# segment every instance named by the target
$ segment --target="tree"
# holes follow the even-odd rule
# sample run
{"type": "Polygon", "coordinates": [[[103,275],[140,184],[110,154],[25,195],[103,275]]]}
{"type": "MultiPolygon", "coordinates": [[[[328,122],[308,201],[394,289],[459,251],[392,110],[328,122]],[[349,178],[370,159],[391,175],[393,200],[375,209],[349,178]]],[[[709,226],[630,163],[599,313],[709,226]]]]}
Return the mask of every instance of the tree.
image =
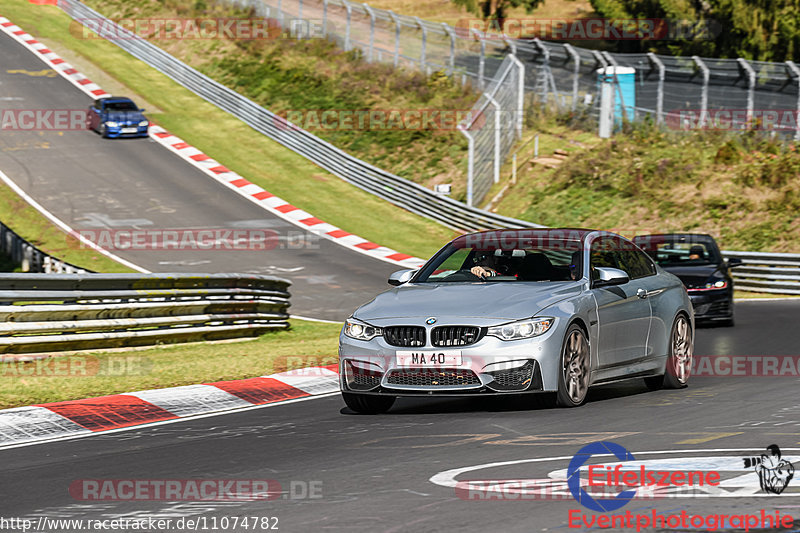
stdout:
{"type": "Polygon", "coordinates": [[[592,7],[600,17],[621,19],[630,18],[665,19],[674,22],[698,23],[698,28],[707,28],[707,32],[677,38],[673,40],[617,43],[619,51],[658,51],[684,55],[695,55],[718,57],[743,57],[747,59],[770,61],[797,60],[800,53],[800,1],[796,0],[590,0],[592,7]]]}
{"type": "Polygon", "coordinates": [[[505,19],[509,9],[513,7],[524,7],[527,13],[531,13],[535,8],[544,3],[544,0],[451,0],[457,5],[465,7],[468,11],[480,17],[485,20],[496,19],[501,21],[505,19]]]}

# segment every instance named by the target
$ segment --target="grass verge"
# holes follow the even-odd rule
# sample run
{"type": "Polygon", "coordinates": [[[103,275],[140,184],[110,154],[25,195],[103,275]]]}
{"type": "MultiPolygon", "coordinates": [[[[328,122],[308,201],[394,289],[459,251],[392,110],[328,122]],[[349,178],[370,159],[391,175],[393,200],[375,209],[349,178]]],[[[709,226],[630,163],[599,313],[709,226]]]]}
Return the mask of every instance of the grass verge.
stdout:
{"type": "MultiPolygon", "coordinates": [[[[552,226],[587,227],[606,229],[629,236],[647,233],[691,232],[713,234],[722,249],[779,252],[796,252],[800,250],[800,143],[784,143],[753,131],[740,134],[710,131],[683,132],[666,130],[641,122],[606,140],[584,139],[583,143],[568,148],[570,155],[561,165],[551,169],[539,165],[522,169],[517,184],[509,187],[495,208],[500,213],[552,226]]],[[[561,134],[564,128],[559,117],[541,118],[535,129],[545,134],[561,134]]]]}
{"type": "Polygon", "coordinates": [[[244,379],[297,368],[337,363],[337,344],[340,325],[296,320],[291,320],[291,329],[269,333],[255,339],[238,342],[200,343],[161,346],[136,350],[83,352],[78,355],[64,355],[39,362],[0,362],[0,408],[6,408],[143,390],[226,380],[244,379]]]}
{"type": "Polygon", "coordinates": [[[90,75],[98,72],[97,81],[113,80],[109,87],[146,103],[150,118],[251,181],[325,221],[370,240],[419,257],[428,257],[453,236],[451,231],[434,222],[401,209],[346,183],[250,128],[237,119],[213,106],[107,41],[80,38],[70,31],[71,19],[54,6],[33,6],[25,0],[8,0],[0,13],[30,32],[59,54],[66,50],[64,56],[78,68],[90,75]]]}

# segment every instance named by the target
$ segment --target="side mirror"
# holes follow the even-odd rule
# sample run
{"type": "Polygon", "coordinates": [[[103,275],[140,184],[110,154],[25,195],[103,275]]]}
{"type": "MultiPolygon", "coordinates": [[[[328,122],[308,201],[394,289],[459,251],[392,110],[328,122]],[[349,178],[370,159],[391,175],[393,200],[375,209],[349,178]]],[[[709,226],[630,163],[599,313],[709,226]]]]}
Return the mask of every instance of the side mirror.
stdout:
{"type": "Polygon", "coordinates": [[[737,258],[733,257],[727,260],[728,267],[731,268],[735,267],[740,266],[744,263],[743,262],[741,258],[737,258]]]}
{"type": "Polygon", "coordinates": [[[412,270],[408,269],[404,270],[397,271],[391,274],[388,280],[389,285],[398,286],[408,282],[418,270],[412,270]]]}
{"type": "Polygon", "coordinates": [[[621,285],[630,281],[628,274],[622,270],[608,267],[596,267],[599,278],[594,281],[592,287],[599,287],[621,285]]]}
{"type": "Polygon", "coordinates": [[[143,108],[140,108],[142,109],[139,109],[139,112],[145,113],[143,112],[147,111],[143,108]]]}

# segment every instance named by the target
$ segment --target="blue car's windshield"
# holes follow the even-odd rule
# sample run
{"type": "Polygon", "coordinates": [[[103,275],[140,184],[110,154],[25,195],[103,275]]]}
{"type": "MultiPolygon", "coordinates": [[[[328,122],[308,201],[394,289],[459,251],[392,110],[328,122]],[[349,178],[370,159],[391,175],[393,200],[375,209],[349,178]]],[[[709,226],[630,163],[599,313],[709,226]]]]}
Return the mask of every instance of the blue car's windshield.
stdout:
{"type": "Polygon", "coordinates": [[[518,232],[510,232],[506,239],[501,232],[485,234],[472,235],[460,238],[449,244],[426,265],[415,279],[414,283],[469,282],[489,281],[512,282],[570,281],[581,278],[581,266],[582,248],[580,240],[547,237],[543,238],[520,237],[518,232]]]}
{"type": "Polygon", "coordinates": [[[131,101],[118,101],[116,102],[107,102],[105,105],[105,111],[139,111],[135,104],[131,101]]]}

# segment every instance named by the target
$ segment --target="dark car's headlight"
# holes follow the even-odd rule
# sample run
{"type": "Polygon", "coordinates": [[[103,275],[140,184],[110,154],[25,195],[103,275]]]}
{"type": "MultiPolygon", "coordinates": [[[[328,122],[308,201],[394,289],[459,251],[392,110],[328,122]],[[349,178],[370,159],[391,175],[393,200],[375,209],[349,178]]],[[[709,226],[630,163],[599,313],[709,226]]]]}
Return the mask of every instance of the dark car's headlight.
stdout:
{"type": "Polygon", "coordinates": [[[725,279],[717,278],[713,278],[705,284],[705,288],[710,289],[722,289],[727,287],[727,282],[725,279]]]}
{"type": "Polygon", "coordinates": [[[553,317],[541,317],[537,318],[522,320],[488,328],[487,335],[494,336],[503,340],[516,340],[535,337],[543,334],[551,328],[555,321],[553,317]]]}
{"type": "Polygon", "coordinates": [[[138,123],[138,126],[142,127],[150,125],[148,120],[143,120],[138,123]]]}
{"type": "Polygon", "coordinates": [[[106,126],[111,127],[118,127],[119,125],[117,122],[113,121],[106,121],[105,124],[106,126]]]}
{"type": "Polygon", "coordinates": [[[382,335],[382,329],[351,318],[346,320],[344,328],[344,334],[352,339],[367,341],[373,339],[374,337],[382,335]]]}

